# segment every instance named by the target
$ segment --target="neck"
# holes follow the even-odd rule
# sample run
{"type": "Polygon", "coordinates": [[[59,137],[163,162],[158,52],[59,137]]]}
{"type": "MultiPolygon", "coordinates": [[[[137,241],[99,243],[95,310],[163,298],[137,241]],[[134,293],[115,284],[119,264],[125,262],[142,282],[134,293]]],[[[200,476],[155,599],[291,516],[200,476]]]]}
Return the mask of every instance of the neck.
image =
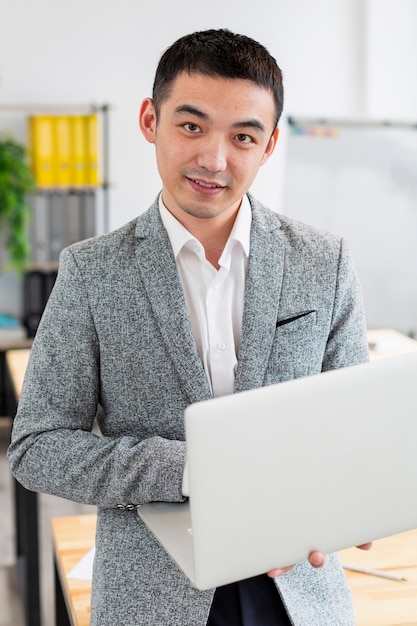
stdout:
{"type": "Polygon", "coordinates": [[[219,260],[233,227],[241,202],[233,211],[210,218],[204,218],[196,217],[186,213],[177,214],[177,212],[170,211],[174,216],[202,245],[205,251],[207,260],[217,269],[219,269],[219,260]]]}

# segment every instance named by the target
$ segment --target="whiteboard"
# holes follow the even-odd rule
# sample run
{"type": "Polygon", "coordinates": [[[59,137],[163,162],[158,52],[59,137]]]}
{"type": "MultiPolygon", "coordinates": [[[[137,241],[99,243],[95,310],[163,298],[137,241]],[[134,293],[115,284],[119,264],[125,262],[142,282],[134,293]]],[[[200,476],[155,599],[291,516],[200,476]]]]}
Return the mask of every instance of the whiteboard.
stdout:
{"type": "Polygon", "coordinates": [[[362,283],[368,328],[390,327],[413,336],[417,336],[417,126],[412,124],[347,121],[300,120],[289,118],[289,124],[283,212],[287,215],[346,238],[362,283]]]}

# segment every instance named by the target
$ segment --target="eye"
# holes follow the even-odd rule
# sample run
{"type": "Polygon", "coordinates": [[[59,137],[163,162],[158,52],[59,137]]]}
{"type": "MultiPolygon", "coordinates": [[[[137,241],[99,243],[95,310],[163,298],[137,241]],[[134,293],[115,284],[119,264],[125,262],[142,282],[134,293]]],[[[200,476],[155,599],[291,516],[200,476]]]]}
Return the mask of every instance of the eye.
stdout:
{"type": "Polygon", "coordinates": [[[244,144],[248,144],[253,143],[253,138],[247,134],[241,133],[235,137],[238,142],[244,144]]]}
{"type": "Polygon", "coordinates": [[[185,129],[185,130],[192,134],[195,134],[201,132],[201,129],[197,124],[193,123],[186,123],[181,126],[185,129]]]}

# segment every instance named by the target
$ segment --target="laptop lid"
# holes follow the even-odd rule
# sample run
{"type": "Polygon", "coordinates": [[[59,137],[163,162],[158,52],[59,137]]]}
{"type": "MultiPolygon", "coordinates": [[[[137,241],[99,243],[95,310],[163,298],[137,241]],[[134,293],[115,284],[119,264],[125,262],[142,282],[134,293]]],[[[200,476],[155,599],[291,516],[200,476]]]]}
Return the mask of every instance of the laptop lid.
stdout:
{"type": "Polygon", "coordinates": [[[263,573],[271,569],[305,560],[313,549],[328,553],[417,527],[417,352],[367,364],[349,367],[194,404],[185,409],[185,419],[190,490],[190,519],[185,504],[152,503],[138,508],[140,515],[197,588],[207,589],[263,573]],[[178,517],[183,530],[174,536],[172,527],[178,517]],[[181,560],[176,553],[186,545],[186,557],[181,560]],[[176,508],[175,520],[166,513],[176,508]]]}

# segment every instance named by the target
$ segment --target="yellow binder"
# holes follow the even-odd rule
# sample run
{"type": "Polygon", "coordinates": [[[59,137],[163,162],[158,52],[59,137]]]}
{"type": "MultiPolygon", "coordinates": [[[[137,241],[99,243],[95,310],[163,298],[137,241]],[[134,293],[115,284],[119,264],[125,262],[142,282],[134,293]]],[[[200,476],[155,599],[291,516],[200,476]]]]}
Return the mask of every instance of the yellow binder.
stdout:
{"type": "Polygon", "coordinates": [[[44,186],[51,186],[55,183],[54,170],[54,141],[53,120],[51,116],[43,115],[38,115],[29,117],[29,144],[33,174],[37,185],[41,187],[44,186]]]}
{"type": "Polygon", "coordinates": [[[99,164],[99,145],[98,116],[94,114],[83,115],[38,115],[29,117],[29,141],[33,172],[37,185],[41,187],[50,186],[64,187],[77,186],[96,186],[100,185],[99,164]]]}
{"type": "Polygon", "coordinates": [[[71,122],[69,116],[61,115],[54,117],[54,159],[55,165],[54,169],[55,173],[57,186],[68,187],[71,183],[71,122]]]}
{"type": "Polygon", "coordinates": [[[99,167],[99,161],[98,157],[99,151],[98,140],[99,142],[98,131],[98,118],[95,114],[85,116],[86,138],[86,151],[87,173],[87,185],[96,186],[100,184],[99,167]]]}
{"type": "Polygon", "coordinates": [[[71,117],[71,184],[75,186],[83,186],[87,184],[87,165],[86,142],[86,132],[84,120],[84,115],[75,115],[71,117]]]}

